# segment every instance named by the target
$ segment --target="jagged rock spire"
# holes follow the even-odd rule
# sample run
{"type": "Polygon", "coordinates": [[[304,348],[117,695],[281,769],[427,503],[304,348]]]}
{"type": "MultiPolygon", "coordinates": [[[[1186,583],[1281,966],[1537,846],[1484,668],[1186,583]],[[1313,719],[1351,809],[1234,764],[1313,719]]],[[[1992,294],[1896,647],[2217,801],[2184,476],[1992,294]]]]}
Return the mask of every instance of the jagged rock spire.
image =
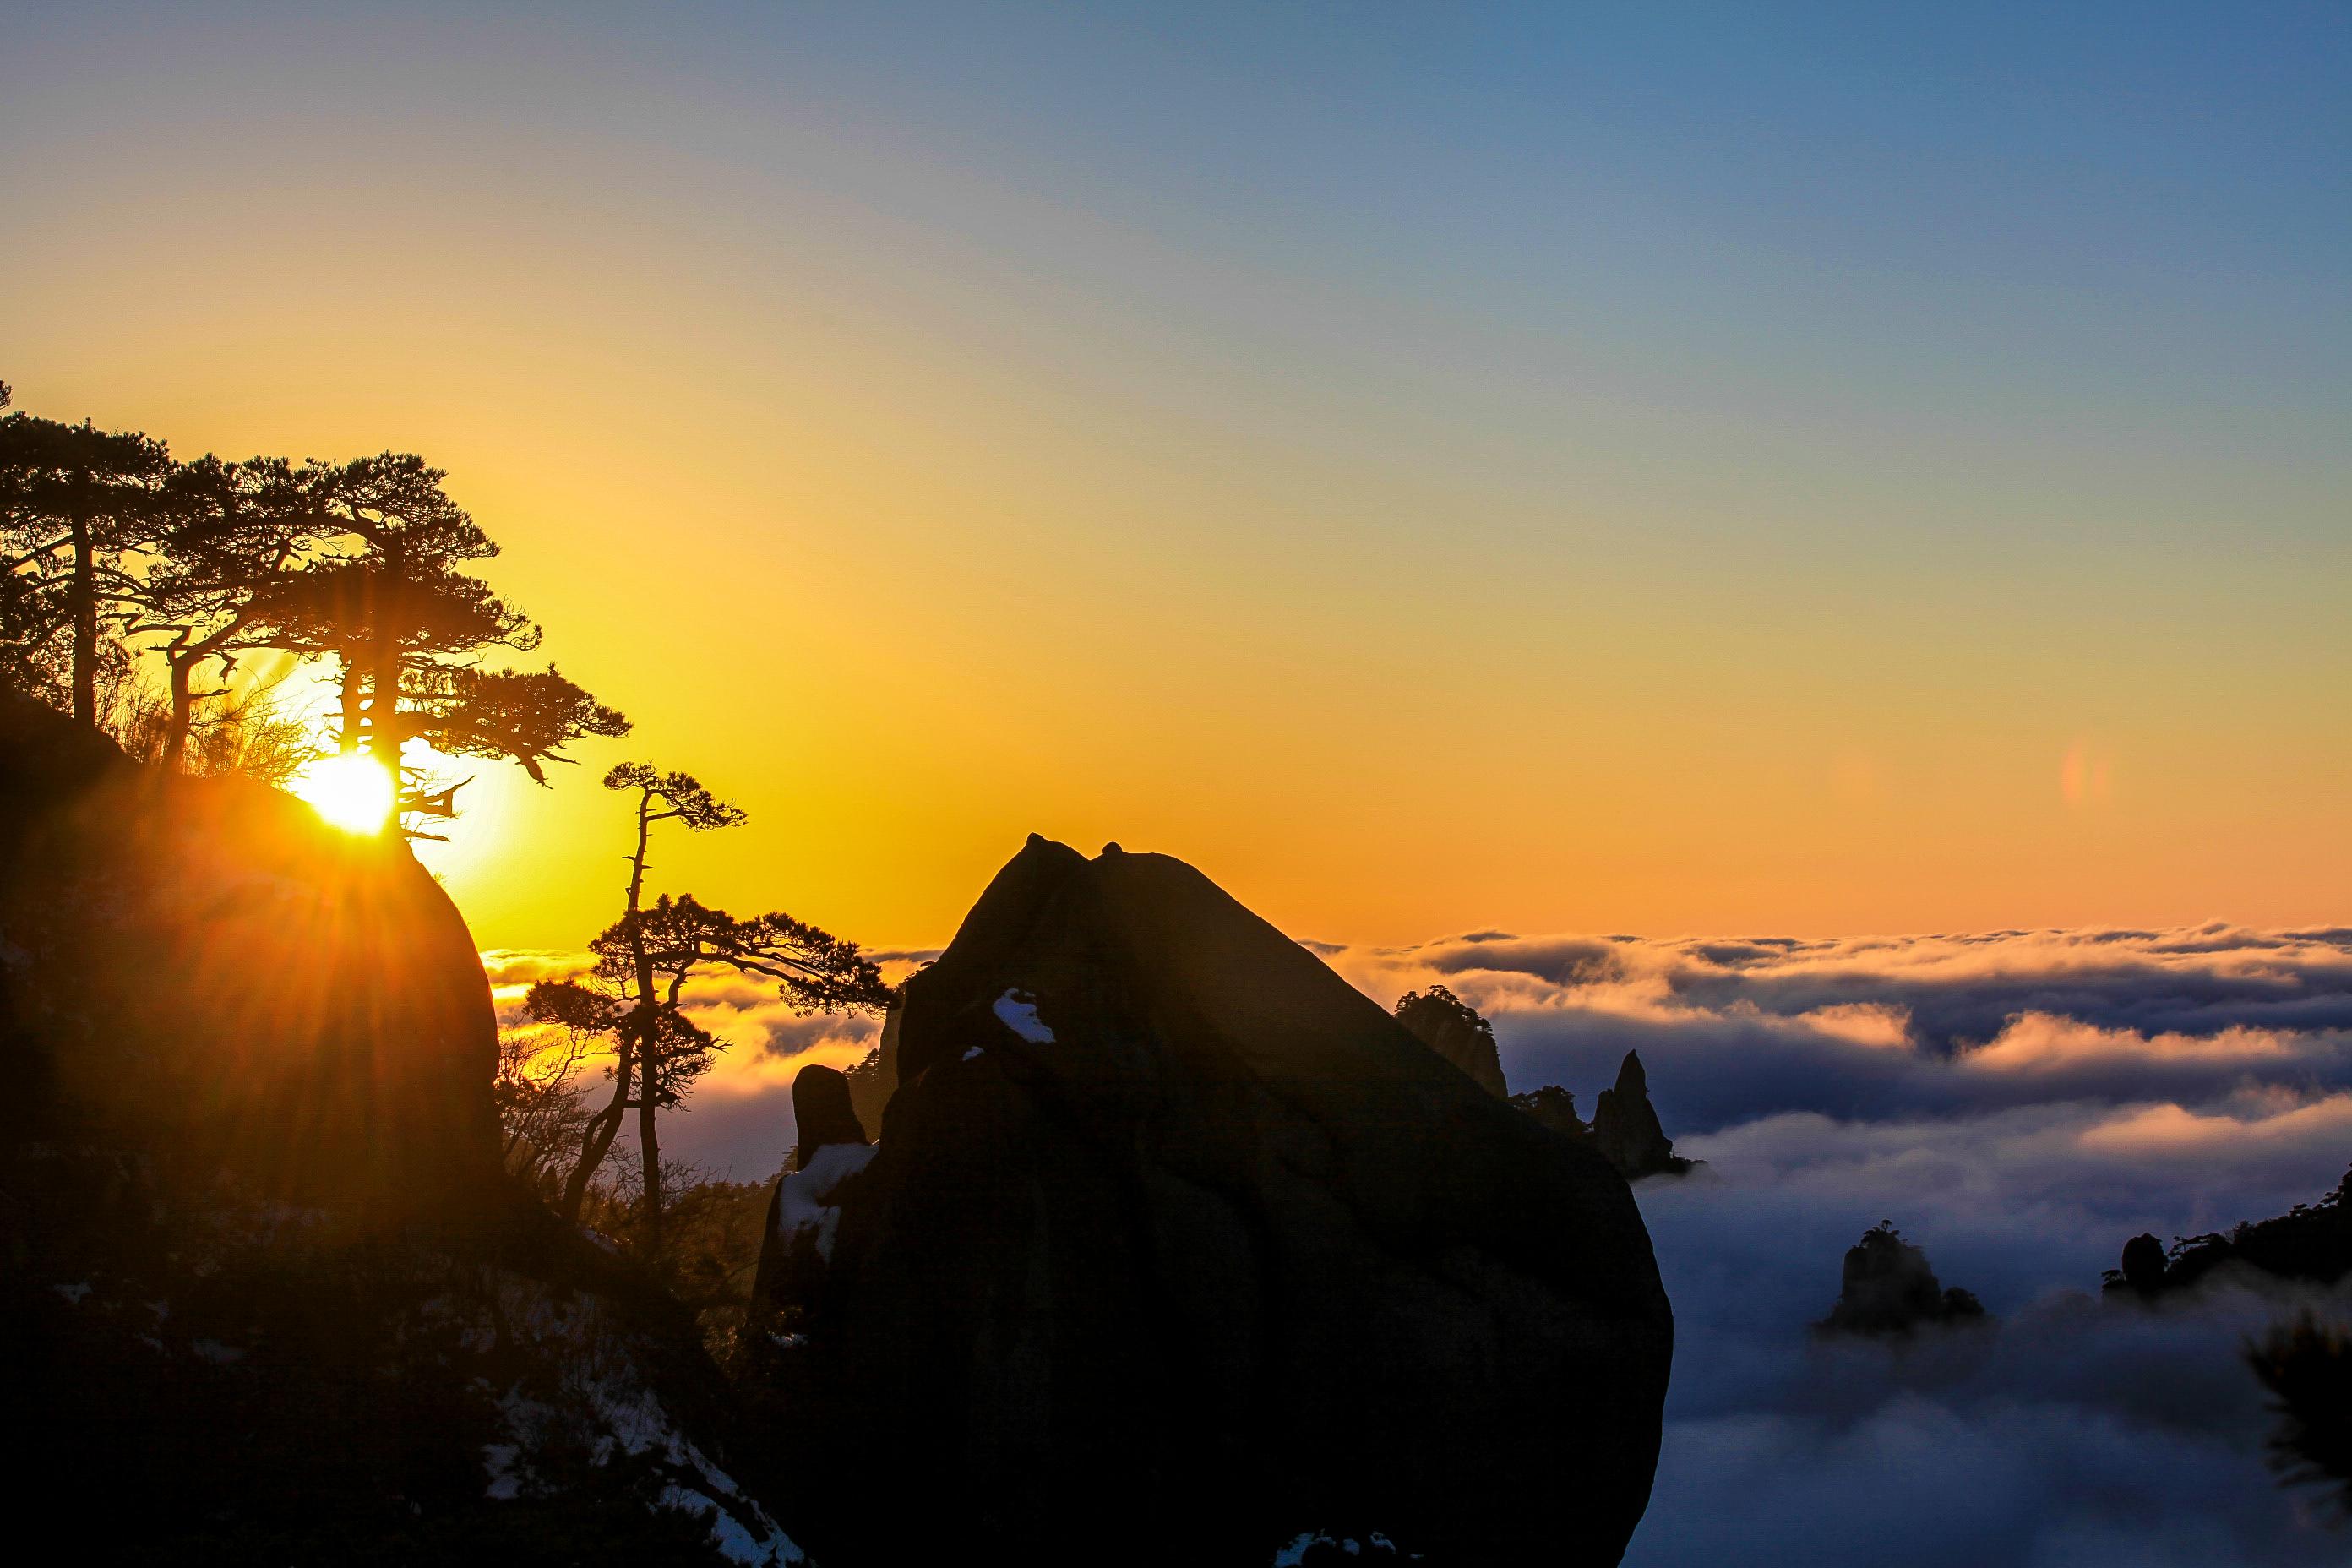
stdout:
{"type": "Polygon", "coordinates": [[[1595,1107],[1591,1131],[1601,1153],[1630,1180],[1656,1173],[1683,1173],[1692,1163],[1676,1156],[1648,1096],[1645,1072],[1636,1051],[1627,1051],[1613,1088],[1600,1091],[1595,1107]]]}

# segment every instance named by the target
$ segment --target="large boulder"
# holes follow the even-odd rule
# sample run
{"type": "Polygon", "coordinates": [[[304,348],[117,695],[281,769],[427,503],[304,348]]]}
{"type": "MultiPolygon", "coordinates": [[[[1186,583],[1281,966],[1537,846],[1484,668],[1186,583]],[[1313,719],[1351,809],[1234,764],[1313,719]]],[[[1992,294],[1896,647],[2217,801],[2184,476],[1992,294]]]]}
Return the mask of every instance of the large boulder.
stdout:
{"type": "Polygon", "coordinates": [[[1108,850],[1097,860],[1034,837],[992,881],[939,961],[907,984],[898,1047],[900,1079],[874,1154],[841,1205],[823,1305],[810,1333],[815,1466],[844,1516],[815,1549],[830,1562],[1253,1563],[1326,1533],[1452,1563],[1616,1563],[1647,1501],[1659,1441],[1673,1326],[1646,1232],[1625,1183],[1599,1155],[1483,1090],[1307,952],[1177,859],[1108,850]]]}
{"type": "Polygon", "coordinates": [[[0,1342],[11,1349],[10,1414],[29,1442],[11,1471],[19,1496],[38,1499],[69,1556],[121,1563],[486,1562],[783,1563],[801,1554],[750,1488],[759,1460],[688,1314],[630,1265],[553,1218],[502,1173],[493,1098],[497,1022],[482,965],[458,911],[397,839],[356,840],[325,826],[302,802],[247,782],[170,778],[49,710],[0,697],[0,1063],[16,1095],[0,1149],[0,1342]]]}
{"type": "Polygon", "coordinates": [[[2126,1243],[2121,1257],[2121,1267],[2115,1286],[2145,1296],[2155,1294],[2163,1288],[2168,1266],[2166,1247],[2160,1239],[2151,1233],[2141,1233],[2126,1243]]]}
{"type": "Polygon", "coordinates": [[[795,1076],[792,1089],[796,1132],[794,1170],[807,1169],[823,1148],[835,1145],[864,1146],[870,1142],[853,1100],[851,1083],[841,1071],[828,1067],[814,1065],[802,1068],[795,1076]]]}
{"type": "Polygon", "coordinates": [[[498,1177],[496,1016],[479,957],[455,906],[396,837],[343,834],[292,796],[244,780],[184,780],[131,763],[110,744],[42,707],[13,699],[0,708],[0,1013],[11,1083],[37,1085],[35,1115],[65,1129],[98,1126],[231,1174],[280,1198],[390,1218],[464,1203],[498,1177]]]}

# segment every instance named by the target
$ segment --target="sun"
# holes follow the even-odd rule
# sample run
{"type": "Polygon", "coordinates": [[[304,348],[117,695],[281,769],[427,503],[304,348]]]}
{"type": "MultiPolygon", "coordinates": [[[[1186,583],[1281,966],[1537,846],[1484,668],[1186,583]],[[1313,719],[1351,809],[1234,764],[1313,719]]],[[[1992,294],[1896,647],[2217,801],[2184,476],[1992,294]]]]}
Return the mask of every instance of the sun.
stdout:
{"type": "Polygon", "coordinates": [[[290,783],[291,792],[310,804],[327,822],[355,834],[372,835],[382,831],[395,805],[395,787],[390,772],[365,752],[345,752],[325,759],[308,767],[290,783]]]}

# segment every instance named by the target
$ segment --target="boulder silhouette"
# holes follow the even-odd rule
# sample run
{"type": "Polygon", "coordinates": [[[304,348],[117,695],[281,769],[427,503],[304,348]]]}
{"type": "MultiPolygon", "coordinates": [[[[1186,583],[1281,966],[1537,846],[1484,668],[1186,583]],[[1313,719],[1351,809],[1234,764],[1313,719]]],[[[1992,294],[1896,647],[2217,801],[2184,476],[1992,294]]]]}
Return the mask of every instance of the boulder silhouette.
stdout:
{"type": "Polygon", "coordinates": [[[1314,957],[1179,860],[1143,853],[1081,854],[1034,837],[983,892],[945,953],[905,986],[897,1090],[870,1163],[845,1199],[810,1343],[812,1470],[841,1513],[809,1542],[826,1562],[1262,1563],[1318,1531],[1385,1541],[1430,1563],[1615,1563],[1646,1503],[1658,1447],[1673,1326],[1646,1232],[1624,1182],[1602,1159],[1479,1089],[1314,957]]]}
{"type": "Polygon", "coordinates": [[[868,1141],[853,1105],[851,1082],[844,1073],[820,1064],[802,1068],[793,1079],[793,1095],[798,1139],[792,1168],[779,1176],[771,1193],[753,1283],[750,1316],[754,1326],[770,1331],[796,1330],[819,1302],[837,1224],[840,1193],[860,1173],[870,1156],[868,1141]]]}
{"type": "Polygon", "coordinates": [[[841,1071],[818,1064],[802,1068],[793,1080],[793,1098],[797,1135],[795,1169],[807,1169],[817,1151],[831,1144],[866,1145],[869,1141],[852,1100],[850,1082],[841,1071]]]}
{"type": "Polygon", "coordinates": [[[104,1521],[103,1558],[195,1562],[795,1562],[798,1551],[748,1488],[747,1445],[690,1316],[667,1294],[541,1207],[501,1170],[495,1106],[496,1015],[480,960],[457,910],[399,841],[343,836],[293,797],[244,781],[172,778],[46,709],[0,697],[0,1061],[17,1097],[0,1159],[0,1334],[12,1350],[11,1417],[38,1439],[16,1461],[16,1485],[62,1517],[104,1521]]]}
{"type": "Polygon", "coordinates": [[[1395,1005],[1396,1020],[1439,1056],[1469,1076],[1483,1089],[1500,1098],[1507,1093],[1493,1029],[1487,1020],[1442,984],[1433,984],[1425,992],[1408,992],[1395,1005]]]}
{"type": "Polygon", "coordinates": [[[358,837],[330,826],[299,799],[246,780],[187,780],[133,764],[108,742],[35,703],[9,699],[0,714],[0,943],[15,955],[0,983],[0,1019],[13,1018],[11,1082],[41,1084],[37,1112],[131,1131],[147,1145],[207,1162],[278,1196],[384,1218],[463,1203],[499,1178],[499,1138],[491,1089],[497,1061],[496,1016],[479,956],[455,905],[395,837],[358,837]]]}
{"type": "Polygon", "coordinates": [[[2159,1238],[2149,1233],[2142,1233],[2126,1242],[2122,1253],[2120,1272],[2123,1285],[2143,1293],[2151,1293],[2163,1288],[2168,1268],[2166,1248],[2159,1238]]]}
{"type": "Polygon", "coordinates": [[[1630,1180],[1658,1173],[1685,1174],[1693,1163],[1676,1156],[1648,1096],[1645,1072],[1635,1051],[1627,1052],[1613,1088],[1600,1091],[1590,1130],[1595,1145],[1615,1168],[1630,1180]]]}

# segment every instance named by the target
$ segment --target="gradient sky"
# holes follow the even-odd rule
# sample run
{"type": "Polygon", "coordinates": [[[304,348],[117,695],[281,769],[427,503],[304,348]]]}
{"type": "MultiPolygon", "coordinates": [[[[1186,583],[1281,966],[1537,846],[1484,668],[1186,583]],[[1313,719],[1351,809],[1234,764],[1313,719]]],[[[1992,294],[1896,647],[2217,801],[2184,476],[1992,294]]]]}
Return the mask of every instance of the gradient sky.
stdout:
{"type": "Polygon", "coordinates": [[[754,812],[751,826],[658,853],[656,880],[741,910],[778,905],[875,944],[938,942],[1025,832],[1180,853],[1298,935],[1395,942],[1469,928],[1804,932],[2344,918],[2352,853],[2352,14],[2339,5],[1758,8],[1045,7],[161,7],[0,5],[0,373],[31,412],[148,429],[184,454],[425,452],[508,551],[490,575],[546,624],[558,664],[639,721],[549,793],[488,778],[440,867],[486,945],[578,945],[617,905],[625,811],[594,777],[623,754],[692,770],[754,812]]]}

